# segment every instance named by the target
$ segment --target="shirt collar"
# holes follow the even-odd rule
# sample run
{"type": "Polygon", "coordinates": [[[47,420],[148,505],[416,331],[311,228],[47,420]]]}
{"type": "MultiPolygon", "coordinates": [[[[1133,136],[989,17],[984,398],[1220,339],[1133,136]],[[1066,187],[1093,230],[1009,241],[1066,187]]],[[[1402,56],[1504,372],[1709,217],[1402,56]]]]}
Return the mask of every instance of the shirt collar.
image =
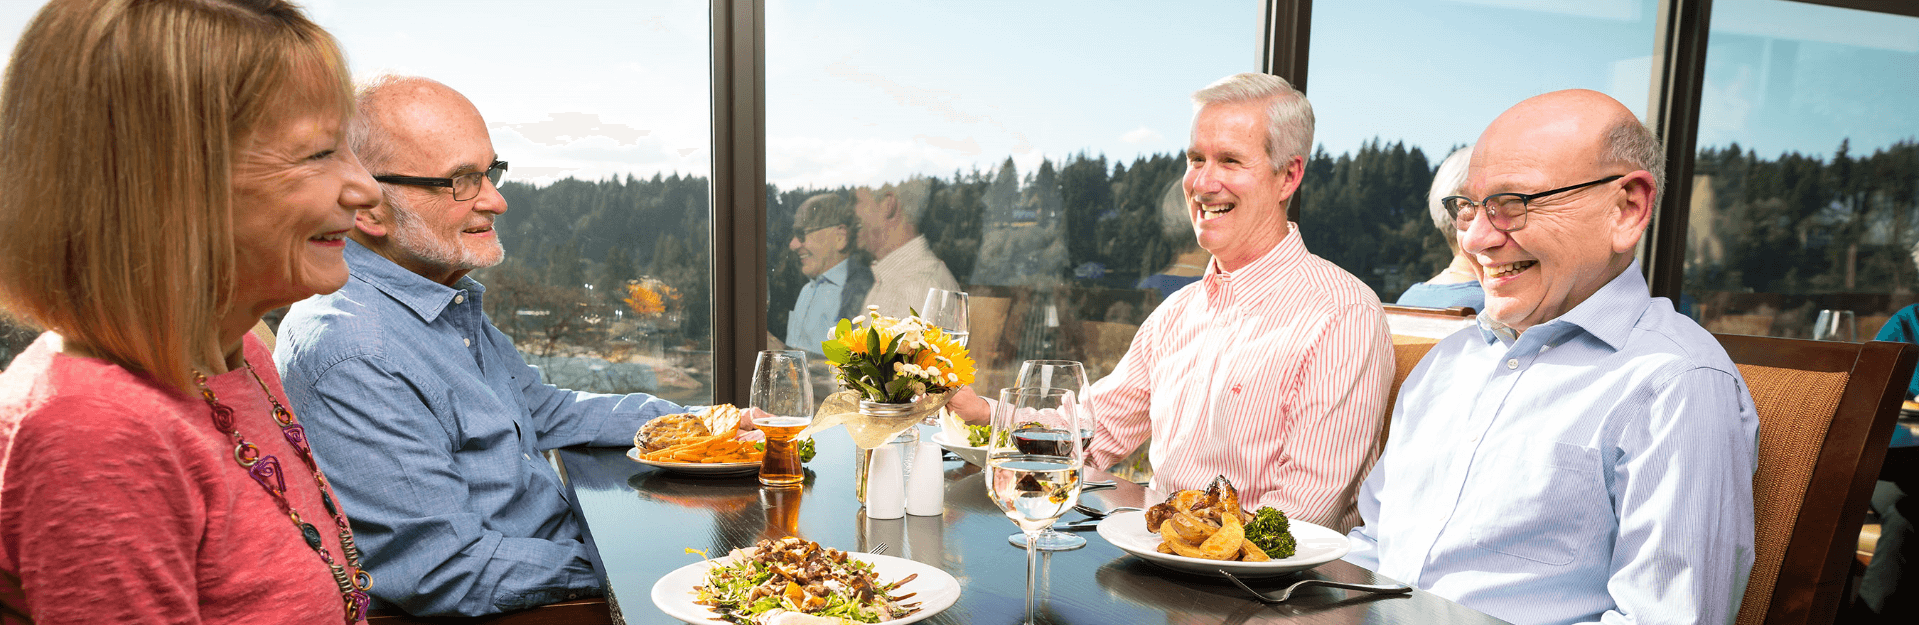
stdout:
{"type": "MultiPolygon", "coordinates": [[[[1608,345],[1616,351],[1624,347],[1641,314],[1650,303],[1651,297],[1638,260],[1634,260],[1626,269],[1573,309],[1553,319],[1529,329],[1523,336],[1530,338],[1537,332],[1540,340],[1551,344],[1561,343],[1560,336],[1576,330],[1582,330],[1608,345]]],[[[1503,338],[1515,342],[1520,335],[1514,335],[1510,329],[1482,315],[1478,324],[1483,338],[1488,344],[1503,338]]]]}
{"type": "Polygon", "coordinates": [[[1229,282],[1234,286],[1235,301],[1251,304],[1275,290],[1285,276],[1296,271],[1295,266],[1310,255],[1304,246],[1296,223],[1288,222],[1288,233],[1280,242],[1260,257],[1236,270],[1229,272],[1223,269],[1216,257],[1210,260],[1202,278],[1208,293],[1214,292],[1229,282]]]}
{"type": "Polygon", "coordinates": [[[844,285],[847,279],[847,275],[850,271],[850,265],[851,257],[848,257],[811,281],[814,284],[825,284],[844,285]]]}
{"type": "Polygon", "coordinates": [[[346,242],[345,256],[352,278],[366,282],[413,311],[428,323],[432,323],[452,302],[454,298],[463,292],[473,292],[472,300],[484,292],[484,286],[469,276],[462,276],[453,288],[430,280],[405,268],[349,238],[346,242]]]}

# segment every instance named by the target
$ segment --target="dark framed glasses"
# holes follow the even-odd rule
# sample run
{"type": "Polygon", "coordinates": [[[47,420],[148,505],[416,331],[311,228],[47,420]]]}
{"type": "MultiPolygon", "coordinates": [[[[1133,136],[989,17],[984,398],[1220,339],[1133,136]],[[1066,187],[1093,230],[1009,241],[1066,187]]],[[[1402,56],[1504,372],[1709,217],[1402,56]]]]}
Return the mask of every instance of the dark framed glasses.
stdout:
{"type": "Polygon", "coordinates": [[[485,170],[472,172],[449,178],[390,175],[373,176],[376,181],[384,183],[417,186],[451,188],[453,192],[455,201],[466,201],[477,197],[482,186],[482,177],[497,186],[508,169],[508,162],[494,159],[485,170]]]}
{"type": "Polygon", "coordinates": [[[1458,230],[1466,231],[1477,213],[1487,214],[1490,225],[1502,232],[1516,231],[1525,227],[1530,201],[1544,197],[1606,183],[1621,179],[1625,175],[1614,175],[1596,180],[1531,194],[1507,193],[1493,194],[1478,202],[1463,196],[1449,196],[1442,199],[1442,205],[1454,221],[1458,230]]]}

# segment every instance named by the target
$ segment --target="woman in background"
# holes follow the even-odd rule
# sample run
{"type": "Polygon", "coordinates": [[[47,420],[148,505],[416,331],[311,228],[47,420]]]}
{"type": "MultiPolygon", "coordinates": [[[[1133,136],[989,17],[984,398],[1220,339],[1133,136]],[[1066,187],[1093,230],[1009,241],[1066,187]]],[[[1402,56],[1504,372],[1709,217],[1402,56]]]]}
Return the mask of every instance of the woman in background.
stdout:
{"type": "Polygon", "coordinates": [[[19,321],[46,330],[0,378],[0,622],[337,623],[362,621],[372,580],[360,568],[346,518],[335,504],[285,400],[270,354],[249,332],[267,311],[342,286],[347,277],[342,240],[357,210],[377,206],[379,190],[344,143],[343,128],[352,110],[350,81],[336,42],[292,5],[279,0],[54,0],[31,21],[15,49],[0,98],[0,304],[19,321]]]}
{"type": "Polygon", "coordinates": [[[1403,292],[1395,304],[1432,308],[1466,307],[1478,311],[1484,308],[1484,293],[1479,282],[1477,263],[1460,249],[1457,229],[1452,218],[1441,203],[1442,198],[1457,194],[1464,185],[1473,147],[1469,145],[1455,151],[1444,160],[1437,169],[1429,193],[1429,211],[1436,226],[1442,234],[1452,254],[1450,264],[1436,276],[1424,282],[1416,283],[1403,292]]]}

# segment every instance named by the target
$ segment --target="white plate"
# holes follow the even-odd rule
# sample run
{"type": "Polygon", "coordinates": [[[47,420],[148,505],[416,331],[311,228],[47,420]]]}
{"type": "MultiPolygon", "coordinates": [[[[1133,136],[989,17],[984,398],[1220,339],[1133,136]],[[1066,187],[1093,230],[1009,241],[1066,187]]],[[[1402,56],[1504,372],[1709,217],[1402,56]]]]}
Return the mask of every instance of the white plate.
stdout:
{"type": "Polygon", "coordinates": [[[1289,528],[1298,543],[1293,557],[1265,562],[1218,561],[1159,553],[1156,549],[1161,540],[1160,535],[1147,531],[1143,511],[1128,511],[1107,516],[1097,527],[1098,534],[1110,543],[1152,564],[1184,572],[1215,576],[1220,568],[1242,577],[1274,576],[1309,569],[1342,557],[1349,551],[1350,545],[1345,535],[1324,527],[1297,520],[1290,520],[1289,528]]]}
{"type": "Polygon", "coordinates": [[[638,447],[628,450],[627,457],[634,461],[673,472],[693,476],[703,476],[712,477],[755,474],[759,471],[761,462],[717,463],[697,463],[653,461],[642,458],[638,447]]]}
{"type": "MultiPolygon", "coordinates": [[[[923,620],[946,609],[956,602],[961,592],[958,581],[944,570],[915,561],[888,556],[849,552],[847,556],[872,564],[879,580],[887,583],[913,575],[919,576],[894,591],[917,593],[910,599],[921,602],[919,610],[903,618],[881,622],[881,625],[902,625],[923,620]]],[[[725,624],[711,608],[694,603],[696,588],[704,584],[707,570],[716,563],[731,563],[731,556],[710,560],[704,560],[681,567],[658,580],[651,590],[653,602],[666,614],[687,623],[702,624],[725,624]]]]}
{"type": "Polygon", "coordinates": [[[987,459],[987,450],[983,447],[975,447],[954,444],[945,438],[945,431],[933,433],[933,441],[941,447],[955,453],[967,462],[976,466],[984,467],[987,459]]]}

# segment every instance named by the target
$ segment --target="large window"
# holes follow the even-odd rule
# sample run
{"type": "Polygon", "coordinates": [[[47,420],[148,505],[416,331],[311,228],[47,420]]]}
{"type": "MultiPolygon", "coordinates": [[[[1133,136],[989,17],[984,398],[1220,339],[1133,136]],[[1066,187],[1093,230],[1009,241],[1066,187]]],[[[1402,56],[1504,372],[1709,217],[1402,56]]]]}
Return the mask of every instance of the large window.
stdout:
{"type": "Polygon", "coordinates": [[[1919,106],[1919,19],[1777,0],[1722,0],[1715,2],[1700,117],[1697,163],[1692,184],[1683,306],[1712,331],[1809,338],[1822,310],[1851,311],[1857,322],[1853,339],[1870,340],[1893,312],[1915,301],[1915,243],[1919,243],[1919,123],[1912,114],[1919,106]]]}
{"type": "MultiPolygon", "coordinates": [[[[854,206],[894,199],[909,216],[910,235],[878,235],[883,226],[864,218],[849,261],[887,272],[889,256],[915,253],[905,237],[916,233],[972,299],[971,349],[983,368],[978,389],[1000,389],[1024,359],[1058,358],[1084,361],[1094,379],[1112,370],[1145,316],[1169,293],[1153,287],[1196,275],[1208,257],[1197,247],[1177,191],[1191,116],[1190,92],[1233,73],[1255,70],[1257,2],[1232,0],[1146,5],[1085,2],[978,2],[959,7],[891,2],[781,2],[768,5],[766,31],[769,335],[784,342],[797,297],[810,276],[830,266],[803,268],[794,238],[820,226],[812,221],[794,230],[795,209],[810,198],[829,193],[854,206]]],[[[796,340],[794,347],[819,352],[817,341],[796,340]]],[[[929,283],[909,285],[922,298],[929,283]]]]}
{"type": "MultiPolygon", "coordinates": [[[[973,341],[991,389],[1022,359],[1045,356],[1085,360],[1096,375],[1111,369],[1138,323],[1164,297],[1151,288],[1205,263],[1182,226],[1159,211],[1176,187],[1190,114],[1185,94],[1227,73],[1308,66],[1319,137],[1298,202],[1307,247],[1355,273],[1389,302],[1445,265],[1450,254],[1425,212],[1432,166],[1514,102],[1545,91],[1579,86],[1607,92],[1643,116],[1673,114],[1683,140],[1696,102],[1698,138],[1674,154],[1671,197],[1691,195],[1686,223],[1663,224],[1648,267],[1655,287],[1712,330],[1807,337],[1820,310],[1853,310],[1859,339],[1870,338],[1888,314],[1915,300],[1914,158],[1919,19],[1787,0],[1718,0],[1705,16],[1671,0],[1214,0],[1193,3],[977,2],[958,7],[872,1],[734,0],[717,6],[764,22],[711,21],[709,2],[394,2],[310,0],[310,13],[343,41],[357,74],[387,70],[435,77],[468,94],[488,117],[499,152],[514,165],[504,189],[513,207],[500,221],[511,262],[475,275],[493,287],[493,318],[555,382],[600,390],[651,390],[682,401],[740,401],[744,386],[713,381],[740,375],[758,341],[787,339],[787,321],[806,276],[791,249],[794,211],[807,197],[837,193],[852,201],[917,183],[926,198],[916,228],[962,288],[974,294],[973,341]],[[766,221],[767,326],[714,356],[713,328],[736,328],[758,312],[731,295],[740,272],[713,274],[712,241],[735,243],[743,214],[766,221]],[[710,164],[765,139],[764,180],[751,167],[720,169],[721,191],[766,183],[766,212],[734,197],[714,233],[710,164]],[[714,119],[711,92],[763,75],[765,126],[749,113],[714,119]],[[733,52],[763,49],[763,59],[714,66],[708,58],[716,30],[744,40],[733,52]],[[1685,53],[1709,29],[1702,85],[1685,53]],[[1269,41],[1260,36],[1262,5],[1280,18],[1269,41]],[[1284,22],[1299,7],[1310,7],[1310,29],[1284,22]]],[[[0,2],[0,45],[8,50],[40,2],[0,2]]]]}
{"type": "Polygon", "coordinates": [[[1312,159],[1298,197],[1302,233],[1309,250],[1340,265],[1373,287],[1383,302],[1392,303],[1412,284],[1431,279],[1451,262],[1453,254],[1429,215],[1427,199],[1434,168],[1455,149],[1472,143],[1501,111],[1529,97],[1554,90],[1581,88],[1605,92],[1645,117],[1653,80],[1657,3],[1653,0],[1511,2],[1500,0],[1346,0],[1313,3],[1308,95],[1316,110],[1318,151],[1312,159]]]}
{"type": "Polygon", "coordinates": [[[692,0],[638,3],[570,2],[397,3],[359,0],[313,3],[311,15],[341,41],[357,79],[384,72],[426,76],[446,83],[469,97],[487,119],[495,150],[513,165],[501,189],[511,208],[497,219],[507,261],[472,276],[488,285],[487,314],[550,383],[578,390],[617,393],[644,391],[682,402],[712,401],[708,172],[711,158],[707,2],[692,0]]]}
{"type": "MultiPolygon", "coordinates": [[[[510,207],[496,222],[508,260],[472,275],[487,285],[487,314],[551,383],[574,389],[607,392],[649,391],[682,402],[712,402],[710,226],[707,181],[711,156],[708,43],[710,36],[708,4],[697,0],[637,3],[569,2],[386,2],[370,0],[307,1],[309,15],[339,39],[357,80],[381,73],[420,75],[440,81],[465,94],[486,118],[494,148],[512,167],[500,189],[510,207]]],[[[12,2],[0,7],[0,42],[9,51],[40,2],[12,2]]]]}

